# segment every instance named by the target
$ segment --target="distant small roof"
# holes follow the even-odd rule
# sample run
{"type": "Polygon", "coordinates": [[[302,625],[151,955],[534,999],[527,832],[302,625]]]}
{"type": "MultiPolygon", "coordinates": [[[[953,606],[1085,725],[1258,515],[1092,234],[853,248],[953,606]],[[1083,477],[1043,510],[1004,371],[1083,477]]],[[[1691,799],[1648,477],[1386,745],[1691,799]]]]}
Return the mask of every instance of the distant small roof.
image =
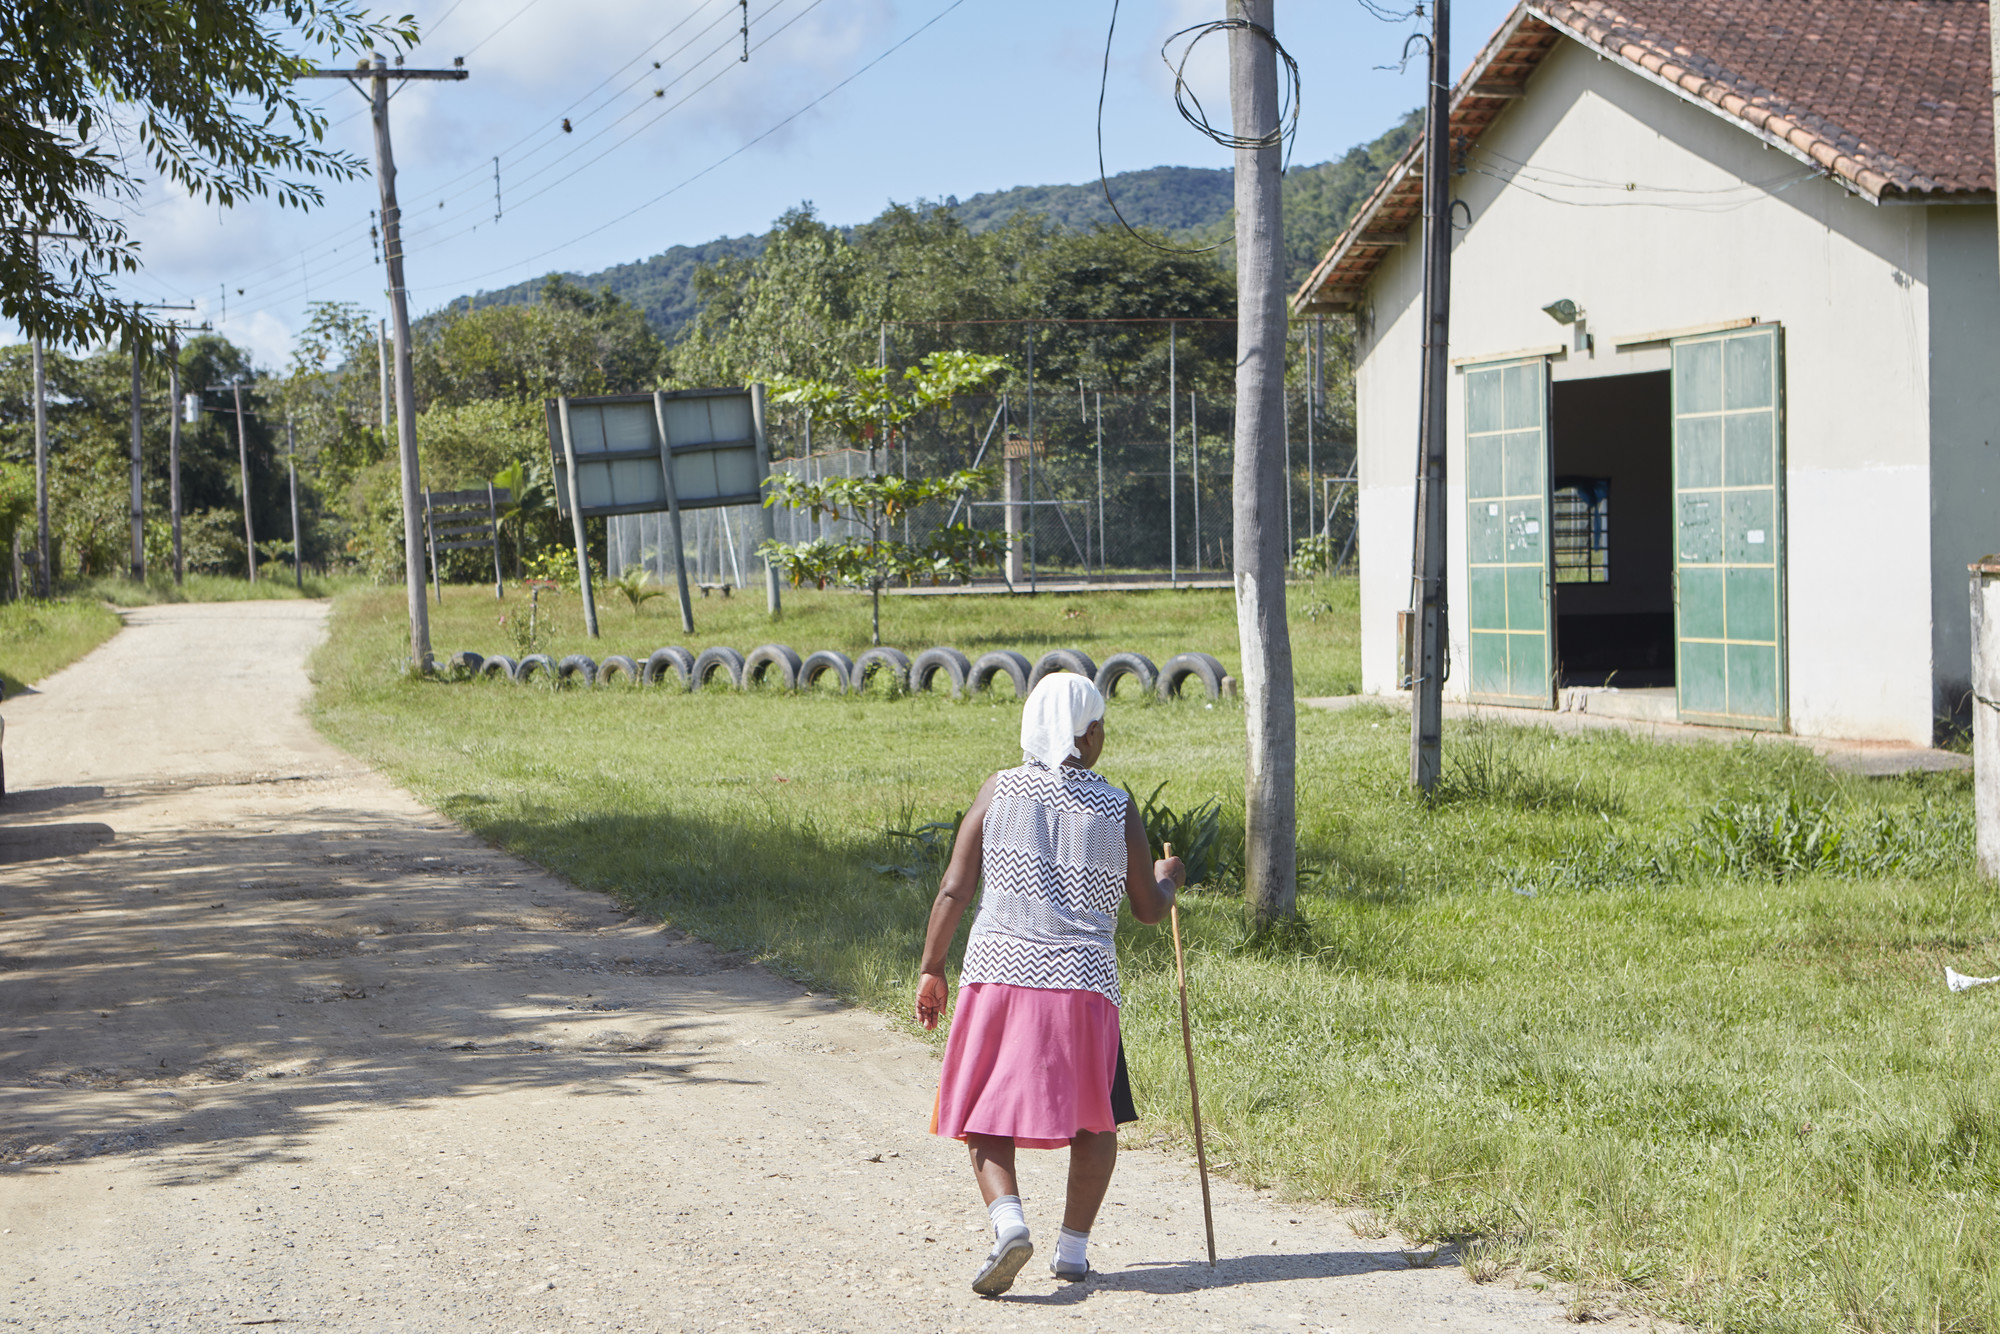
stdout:
{"type": "MultiPolygon", "coordinates": [[[[1511,101],[1524,95],[1528,77],[1560,40],[1567,37],[1805,161],[1869,200],[1904,199],[1973,202],[1993,198],[1995,183],[1988,0],[1538,0],[1516,6],[1453,91],[1450,120],[1453,142],[1474,143],[1511,101]]],[[[1292,301],[1299,313],[1350,309],[1376,266],[1422,212],[1421,139],[1394,165],[1292,301]]]]}

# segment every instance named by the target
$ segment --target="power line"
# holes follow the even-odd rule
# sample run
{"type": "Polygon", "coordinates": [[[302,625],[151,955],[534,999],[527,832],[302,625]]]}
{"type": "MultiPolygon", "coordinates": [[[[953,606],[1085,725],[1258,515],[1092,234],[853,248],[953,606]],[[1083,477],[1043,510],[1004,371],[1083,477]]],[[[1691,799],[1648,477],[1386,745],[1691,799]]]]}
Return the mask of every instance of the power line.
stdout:
{"type": "MultiPolygon", "coordinates": [[[[517,208],[523,203],[529,202],[559,185],[601,159],[657,121],[681,106],[719,78],[735,65],[726,65],[723,69],[671,106],[665,109],[645,125],[640,127],[596,157],[582,164],[563,177],[546,185],[517,202],[517,208]]],[[[484,214],[484,206],[483,201],[478,208],[462,210],[448,219],[426,226],[421,226],[409,229],[404,235],[406,239],[399,254],[408,254],[409,248],[408,240],[419,239],[426,235],[433,233],[440,227],[467,216],[474,211],[484,214]]],[[[820,4],[823,0],[812,0],[804,9],[773,30],[757,43],[755,49],[759,48],[778,37],[788,28],[820,4]]],[[[270,301],[286,299],[294,294],[296,283],[305,281],[304,278],[299,280],[288,280],[279,286],[275,294],[261,298],[268,304],[270,301]]],[[[328,278],[323,278],[321,282],[329,282],[352,276],[362,271],[367,266],[357,264],[339,272],[328,278]]],[[[439,244],[476,230],[478,223],[437,239],[435,243],[439,244]]],[[[691,73],[716,53],[712,51],[686,73],[691,73]]],[[[591,138],[601,137],[611,127],[606,127],[606,131],[601,131],[591,138]]],[[[691,41],[680,49],[685,50],[687,45],[692,45],[691,41]]],[[[766,9],[765,14],[769,14],[772,10],[766,9]]],[[[771,8],[777,8],[775,3],[771,8]]],[[[784,0],[778,0],[779,4],[784,0]]],[[[563,159],[557,159],[558,163],[563,159]]],[[[539,171],[533,174],[539,175],[539,171]]]]}
{"type": "Polygon", "coordinates": [[[490,41],[537,4],[541,0],[529,0],[510,17],[499,25],[478,42],[464,52],[464,56],[470,56],[490,41]]]}
{"type": "Polygon", "coordinates": [[[458,287],[525,266],[620,223],[686,188],[754,147],[824,102],[911,42],[967,1],[951,0],[946,6],[923,24],[830,88],[706,167],[622,214],[555,245],[505,266],[445,283],[431,285],[421,290],[436,290],[443,287],[458,287]]]}
{"type": "MultiPolygon", "coordinates": [[[[645,47],[639,53],[567,106],[563,108],[563,112],[573,112],[575,108],[602,89],[632,64],[642,59],[683,27],[716,0],[701,0],[687,16],[645,47]]],[[[453,187],[476,176],[484,177],[484,164],[482,164],[447,180],[441,185],[416,197],[419,203],[428,204],[442,198],[452,197],[453,187]]],[[[271,263],[253,268],[242,276],[252,278],[265,271],[288,266],[300,255],[307,255],[326,250],[336,239],[330,236],[309,244],[299,251],[271,263]]],[[[499,156],[505,158],[530,140],[545,136],[544,142],[529,150],[529,156],[552,143],[560,141],[560,136],[547,124],[532,130],[501,150],[499,156]]],[[[367,113],[368,109],[365,105],[358,110],[336,120],[329,122],[328,129],[343,125],[367,113]]],[[[662,61],[670,61],[692,46],[693,38],[665,57],[662,61]]],[[[644,75],[618,90],[623,93],[643,81],[644,75]]],[[[577,114],[578,119],[593,115],[604,107],[602,106],[577,114]]],[[[502,27],[521,16],[530,5],[517,12],[504,23],[502,27]]],[[[331,245],[331,251],[336,252],[348,241],[342,238],[338,243],[331,245]]],[[[474,50],[500,30],[496,29],[475,46],[474,50]]],[[[720,0],[725,6],[725,17],[731,0],[720,0]]],[[[581,148],[583,144],[579,143],[572,146],[572,152],[581,148]]],[[[518,159],[505,164],[512,166],[520,164],[518,159]]],[[[451,10],[447,10],[446,17],[458,7],[455,3],[451,10]]],[[[713,21],[702,32],[714,26],[713,21]]],[[[657,69],[661,62],[654,62],[657,69]]],[[[609,105],[610,99],[603,105],[609,105]]]]}
{"type": "MultiPolygon", "coordinates": [[[[732,70],[735,65],[726,65],[713,75],[672,104],[664,108],[650,120],[636,127],[632,131],[597,155],[580,164],[568,173],[546,184],[526,197],[521,203],[528,202],[564,183],[649,129],[660,120],[678,109],[732,70]]],[[[753,50],[776,38],[787,28],[801,19],[824,0],[809,0],[805,8],[761,40],[753,50]]],[[[699,68],[700,64],[705,63],[716,54],[733,46],[734,33],[730,38],[704,58],[694,68],[699,68]]],[[[560,164],[559,160],[533,172],[527,179],[531,180],[553,167],[560,164]]],[[[633,113],[628,112],[626,116],[592,136],[593,141],[627,118],[633,113]]],[[[765,11],[766,15],[778,6],[775,4],[765,11]]],[[[462,231],[453,234],[453,236],[466,234],[462,231]]],[[[444,241],[454,238],[445,236],[444,241]]],[[[692,74],[694,69],[690,69],[687,73],[692,74]]],[[[580,142],[578,148],[584,147],[580,142]]]]}
{"type": "MultiPolygon", "coordinates": [[[[345,245],[350,242],[346,239],[341,240],[327,249],[327,243],[334,239],[330,237],[308,246],[292,255],[288,255],[281,259],[251,270],[244,277],[253,278],[260,274],[288,267],[300,256],[308,256],[313,254],[317,251],[323,251],[328,254],[337,253],[345,245]]],[[[421,203],[428,204],[434,201],[441,202],[452,197],[454,193],[451,187],[459,182],[467,181],[476,176],[483,178],[476,184],[483,194],[484,185],[485,163],[479,166],[472,168],[452,179],[436,191],[417,196],[421,203]]],[[[639,111],[646,104],[643,103],[627,112],[616,121],[582,140],[574,143],[565,153],[563,157],[556,160],[539,168],[526,179],[531,180],[553,166],[559,164],[562,160],[580,151],[589,143],[594,141],[631,116],[639,111]]],[[[533,147],[523,156],[503,165],[518,166],[529,157],[556,142],[560,141],[562,136],[545,127],[523,136],[507,148],[502,150],[501,156],[504,157],[522,144],[539,135],[546,135],[544,142],[533,147]]],[[[420,224],[409,229],[404,233],[406,241],[413,240],[434,232],[441,226],[448,225],[475,212],[484,213],[483,201],[478,208],[461,210],[446,219],[434,222],[427,225],[420,224]]],[[[711,30],[724,18],[729,17],[730,9],[726,0],[724,0],[725,6],[721,14],[666,56],[660,61],[654,62],[656,68],[667,61],[672,61],[691,47],[705,33],[711,30]]],[[[711,0],[705,0],[704,4],[700,5],[685,18],[648,46],[635,60],[643,58],[645,54],[673,35],[677,31],[698,16],[711,0]]],[[[625,68],[629,68],[633,61],[628,61],[625,66],[599,82],[596,86],[574,101],[563,110],[572,110],[610,82],[625,68]]],[[[686,78],[697,68],[710,59],[722,48],[718,47],[716,51],[712,51],[697,62],[695,66],[663,86],[670,87],[686,78]]],[[[614,93],[612,99],[608,99],[598,107],[579,114],[578,119],[595,114],[619,95],[614,93]]],[[[770,34],[764,41],[774,38],[806,11],[801,11],[801,15],[795,17],[770,34]]],[[[354,267],[334,276],[335,280],[361,271],[361,267],[354,267]]],[[[620,94],[644,81],[644,74],[640,78],[632,81],[619,90],[620,94]]],[[[473,186],[468,185],[466,189],[454,192],[461,195],[469,193],[473,186]]],[[[775,3],[764,12],[766,17],[778,7],[775,3]]],[[[281,287],[281,295],[275,299],[281,299],[285,295],[290,295],[285,287],[281,287]]],[[[408,217],[416,211],[414,208],[407,208],[404,215],[408,217]]],[[[822,0],[813,0],[812,4],[808,6],[808,10],[816,6],[822,0]]],[[[453,235],[461,235],[472,229],[465,229],[453,235]]],[[[517,181],[514,186],[518,189],[521,183],[517,181]]],[[[518,203],[526,203],[527,199],[521,199],[518,203]]],[[[766,43],[758,42],[759,48],[766,43]]],[[[656,115],[655,120],[660,119],[656,115]]],[[[777,1],[782,4],[782,0],[777,1]]]]}

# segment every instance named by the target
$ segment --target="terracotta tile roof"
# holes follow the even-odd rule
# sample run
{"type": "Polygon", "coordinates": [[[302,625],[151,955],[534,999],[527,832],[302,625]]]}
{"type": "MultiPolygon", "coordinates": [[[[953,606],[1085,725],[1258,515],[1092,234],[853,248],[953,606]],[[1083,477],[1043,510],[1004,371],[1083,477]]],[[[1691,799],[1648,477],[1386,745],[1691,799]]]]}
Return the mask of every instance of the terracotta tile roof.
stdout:
{"type": "MultiPolygon", "coordinates": [[[[1450,125],[1455,143],[1476,143],[1559,40],[1573,39],[1815,166],[1867,198],[1991,198],[1995,183],[1987,0],[1532,0],[1517,7],[1480,53],[1454,92],[1450,125]]],[[[1422,211],[1421,140],[1394,166],[1293,300],[1296,311],[1349,308],[1389,246],[1403,243],[1422,211]]]]}

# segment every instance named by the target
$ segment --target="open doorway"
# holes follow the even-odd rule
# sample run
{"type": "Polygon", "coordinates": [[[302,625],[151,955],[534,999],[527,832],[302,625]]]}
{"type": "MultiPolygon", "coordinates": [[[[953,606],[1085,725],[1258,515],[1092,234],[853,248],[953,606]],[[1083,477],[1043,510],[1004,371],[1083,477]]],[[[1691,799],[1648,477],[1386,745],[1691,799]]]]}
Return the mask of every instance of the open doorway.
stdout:
{"type": "Polygon", "coordinates": [[[1673,687],[1674,683],[1672,415],[1669,372],[1558,381],[1552,387],[1550,528],[1559,686],[1673,687]]]}

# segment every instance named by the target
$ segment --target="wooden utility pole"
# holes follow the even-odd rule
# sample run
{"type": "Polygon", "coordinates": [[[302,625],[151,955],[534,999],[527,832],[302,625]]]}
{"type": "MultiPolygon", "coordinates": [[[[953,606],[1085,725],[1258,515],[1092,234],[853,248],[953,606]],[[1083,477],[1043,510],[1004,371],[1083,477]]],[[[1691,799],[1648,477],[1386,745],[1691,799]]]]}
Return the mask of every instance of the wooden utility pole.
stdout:
{"type": "Polygon", "coordinates": [[[1285,601],[1285,508],[1287,501],[1284,377],[1287,329],[1283,284],[1280,110],[1273,0],[1230,0],[1228,37],[1231,105],[1235,148],[1234,194],[1239,297],[1234,482],[1234,570],[1247,740],[1244,893],[1253,917],[1260,924],[1291,918],[1296,911],[1296,738],[1292,659],[1285,601]]]}
{"type": "Polygon", "coordinates": [[[131,358],[132,381],[130,454],[129,461],[129,510],[131,547],[130,572],[133,581],[143,583],[145,576],[142,481],[143,391],[141,348],[135,331],[132,341],[131,358]]]}
{"type": "Polygon", "coordinates": [[[46,389],[43,342],[37,337],[31,341],[37,528],[37,581],[39,596],[45,599],[53,596],[49,494],[49,463],[46,410],[46,389]]]}
{"type": "Polygon", "coordinates": [[[407,594],[411,640],[410,665],[414,670],[427,670],[431,660],[428,612],[424,582],[424,545],[419,503],[419,474],[415,421],[410,327],[388,105],[390,80],[462,80],[469,76],[464,69],[414,70],[390,67],[385,56],[378,52],[371,63],[352,70],[309,70],[307,77],[347,79],[360,92],[360,78],[368,79],[373,124],[384,260],[386,264],[395,340],[395,410],[400,456],[407,594]]]}
{"type": "Polygon", "coordinates": [[[1412,700],[1410,783],[1428,794],[1441,775],[1442,686],[1448,633],[1445,499],[1450,273],[1450,125],[1449,0],[1433,0],[1428,109],[1424,155],[1424,267],[1422,341],[1421,439],[1414,545],[1412,645],[1408,654],[1412,700]]]}
{"type": "Polygon", "coordinates": [[[296,466],[296,446],[294,425],[288,414],[286,422],[288,449],[288,467],[290,510],[296,588],[302,591],[302,559],[296,466]]]}
{"type": "Polygon", "coordinates": [[[240,379],[233,383],[234,407],[239,445],[239,472],[246,546],[248,581],[254,585],[257,575],[255,537],[251,506],[252,495],[247,463],[247,442],[240,379]]]}
{"type": "Polygon", "coordinates": [[[170,333],[167,346],[169,386],[169,497],[173,555],[173,573],[176,586],[184,581],[180,455],[182,407],[178,366],[179,346],[177,334],[170,333]]]}
{"type": "MultiPolygon", "coordinates": [[[[130,459],[131,578],[142,583],[146,576],[143,521],[143,411],[142,346],[135,331],[132,341],[132,391],[130,459]]],[[[143,303],[137,308],[163,310],[195,310],[194,305],[169,305],[162,303],[143,303]]],[[[170,397],[170,418],[177,408],[170,397]]]]}

